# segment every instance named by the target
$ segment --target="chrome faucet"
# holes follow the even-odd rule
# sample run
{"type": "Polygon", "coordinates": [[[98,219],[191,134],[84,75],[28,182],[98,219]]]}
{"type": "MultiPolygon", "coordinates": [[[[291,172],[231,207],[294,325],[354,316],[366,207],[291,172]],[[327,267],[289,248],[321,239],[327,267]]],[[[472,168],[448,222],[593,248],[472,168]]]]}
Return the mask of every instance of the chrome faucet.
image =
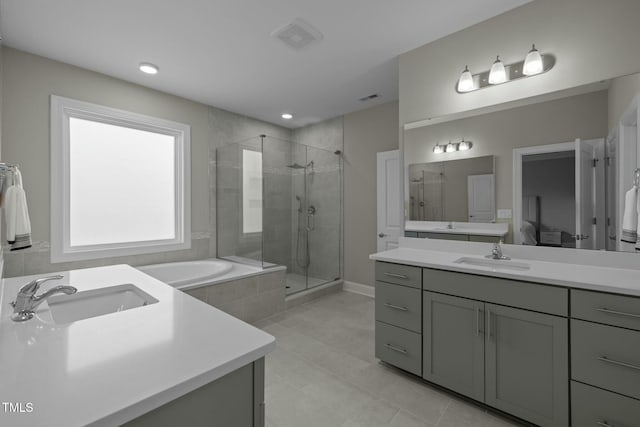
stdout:
{"type": "Polygon", "coordinates": [[[50,296],[61,293],[69,295],[73,294],[78,291],[75,287],[66,285],[56,286],[36,296],[35,294],[43,283],[47,281],[62,279],[63,275],[52,276],[36,279],[23,286],[19,291],[15,301],[10,304],[15,308],[11,319],[17,322],[29,320],[33,317],[35,309],[50,296]]]}
{"type": "Polygon", "coordinates": [[[498,243],[494,243],[491,252],[492,253],[484,257],[489,258],[497,260],[510,260],[511,258],[507,256],[503,255],[501,244],[502,244],[502,240],[501,239],[498,243]]]}

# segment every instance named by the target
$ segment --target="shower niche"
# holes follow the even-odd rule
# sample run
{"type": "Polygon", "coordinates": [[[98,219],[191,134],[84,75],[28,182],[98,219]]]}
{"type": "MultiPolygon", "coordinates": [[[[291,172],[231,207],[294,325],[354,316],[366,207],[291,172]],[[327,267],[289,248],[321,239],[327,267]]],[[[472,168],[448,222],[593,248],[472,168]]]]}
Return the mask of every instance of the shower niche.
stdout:
{"type": "Polygon", "coordinates": [[[286,294],[292,294],[341,279],[342,162],[340,153],[262,135],[216,149],[216,236],[218,257],[234,261],[261,265],[264,269],[283,264],[287,267],[286,294]]]}

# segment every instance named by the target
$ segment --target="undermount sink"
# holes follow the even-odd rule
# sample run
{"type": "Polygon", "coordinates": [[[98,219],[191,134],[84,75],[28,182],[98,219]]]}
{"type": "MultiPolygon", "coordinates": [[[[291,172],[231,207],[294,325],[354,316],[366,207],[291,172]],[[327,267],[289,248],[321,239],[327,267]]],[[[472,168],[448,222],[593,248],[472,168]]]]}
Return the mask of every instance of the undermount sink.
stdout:
{"type": "Polygon", "coordinates": [[[489,259],[485,258],[467,257],[461,257],[453,262],[459,264],[464,264],[476,266],[488,267],[494,270],[506,270],[525,271],[530,269],[530,265],[525,263],[517,262],[510,260],[489,259]]]}
{"type": "Polygon", "coordinates": [[[132,284],[125,284],[115,286],[86,291],[78,292],[72,295],[58,295],[51,297],[47,300],[50,310],[50,314],[55,324],[62,324],[132,309],[156,303],[159,301],[132,284]]]}

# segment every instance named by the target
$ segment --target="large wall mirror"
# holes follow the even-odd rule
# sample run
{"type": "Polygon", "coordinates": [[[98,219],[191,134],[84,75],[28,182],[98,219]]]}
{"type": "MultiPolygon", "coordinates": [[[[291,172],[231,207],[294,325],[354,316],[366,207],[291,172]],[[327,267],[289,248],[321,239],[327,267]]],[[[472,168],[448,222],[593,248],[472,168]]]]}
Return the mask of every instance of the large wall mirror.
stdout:
{"type": "Polygon", "coordinates": [[[639,73],[485,109],[434,119],[432,124],[419,123],[404,125],[405,211],[407,220],[432,221],[469,221],[468,206],[458,202],[458,211],[441,202],[442,209],[437,208],[438,200],[466,200],[468,188],[447,188],[445,184],[438,186],[440,173],[451,163],[491,158],[495,182],[495,217],[487,222],[506,222],[511,229],[506,241],[521,244],[605,250],[636,251],[635,244],[622,242],[622,221],[625,204],[625,193],[633,188],[635,170],[638,165],[638,104],[640,84],[639,73]],[[471,141],[471,148],[466,151],[439,149],[435,147],[463,141],[471,141]]]}

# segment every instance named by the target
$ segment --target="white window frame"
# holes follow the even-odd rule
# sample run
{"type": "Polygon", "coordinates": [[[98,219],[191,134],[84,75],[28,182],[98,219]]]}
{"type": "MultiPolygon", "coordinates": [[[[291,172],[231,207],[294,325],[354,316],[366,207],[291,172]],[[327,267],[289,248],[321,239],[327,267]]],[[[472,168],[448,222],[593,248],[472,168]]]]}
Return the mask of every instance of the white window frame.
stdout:
{"type": "Polygon", "coordinates": [[[191,248],[190,132],[190,126],[180,123],[63,97],[51,95],[51,127],[51,262],[53,263],[181,250],[191,248]],[[70,246],[70,142],[69,121],[71,117],[168,135],[175,137],[175,224],[175,237],[171,239],[78,246],[70,246]]]}

